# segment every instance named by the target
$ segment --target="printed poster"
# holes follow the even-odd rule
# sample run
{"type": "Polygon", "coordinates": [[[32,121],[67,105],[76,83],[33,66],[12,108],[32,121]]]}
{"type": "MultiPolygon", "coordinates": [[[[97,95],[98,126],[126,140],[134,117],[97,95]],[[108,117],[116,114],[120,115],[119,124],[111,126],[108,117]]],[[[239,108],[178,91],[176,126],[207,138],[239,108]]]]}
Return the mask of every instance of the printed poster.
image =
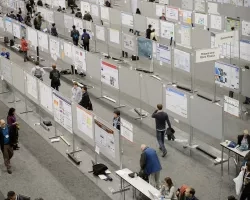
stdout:
{"type": "Polygon", "coordinates": [[[119,89],[119,76],[118,67],[109,63],[105,62],[106,61],[101,61],[101,82],[106,84],[117,89],[119,89]]]}

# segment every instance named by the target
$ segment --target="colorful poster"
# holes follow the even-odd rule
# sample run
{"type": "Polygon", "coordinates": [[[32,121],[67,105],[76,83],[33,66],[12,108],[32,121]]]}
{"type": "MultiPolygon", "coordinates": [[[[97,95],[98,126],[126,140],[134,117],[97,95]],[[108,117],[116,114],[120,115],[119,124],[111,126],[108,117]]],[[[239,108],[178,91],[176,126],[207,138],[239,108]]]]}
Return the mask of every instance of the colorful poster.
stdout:
{"type": "Polygon", "coordinates": [[[76,109],[77,113],[77,126],[80,131],[84,134],[88,136],[89,138],[93,139],[93,114],[87,110],[78,105],[77,105],[76,109]]]}
{"type": "Polygon", "coordinates": [[[101,82],[106,84],[117,89],[119,89],[119,76],[118,67],[109,63],[105,62],[106,61],[101,61],[101,82]]]}
{"type": "Polygon", "coordinates": [[[174,32],[175,27],[174,23],[169,22],[165,21],[160,20],[162,21],[160,21],[161,29],[161,35],[159,35],[163,38],[169,39],[173,38],[174,40],[175,36],[175,30],[174,32]]]}
{"type": "Polygon", "coordinates": [[[207,20],[207,15],[206,14],[196,13],[195,14],[195,24],[206,26],[208,25],[207,20]]]}
{"type": "Polygon", "coordinates": [[[174,20],[178,21],[179,15],[179,8],[169,7],[171,6],[166,6],[166,18],[169,20],[174,20]]]}
{"type": "Polygon", "coordinates": [[[192,22],[192,11],[180,10],[180,15],[182,18],[182,22],[184,23],[191,24],[192,22]]]}
{"type": "Polygon", "coordinates": [[[239,30],[240,30],[240,20],[238,19],[231,18],[227,17],[225,27],[226,27],[226,31],[239,30]]]}

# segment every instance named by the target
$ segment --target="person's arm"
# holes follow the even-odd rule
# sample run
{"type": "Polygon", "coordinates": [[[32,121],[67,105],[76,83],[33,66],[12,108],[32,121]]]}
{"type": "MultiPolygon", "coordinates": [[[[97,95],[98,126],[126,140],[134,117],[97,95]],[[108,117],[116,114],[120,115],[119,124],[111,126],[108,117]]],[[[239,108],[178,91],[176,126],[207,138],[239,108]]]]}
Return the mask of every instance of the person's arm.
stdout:
{"type": "Polygon", "coordinates": [[[153,114],[152,113],[152,118],[156,118],[156,113],[157,115],[158,110],[155,110],[153,114]]]}
{"type": "Polygon", "coordinates": [[[146,156],[144,152],[141,154],[140,163],[141,170],[142,169],[144,169],[146,164],[146,156]]]}
{"type": "Polygon", "coordinates": [[[174,195],[175,191],[175,189],[173,185],[170,189],[169,194],[168,192],[165,196],[166,199],[172,199],[174,195]]]}
{"type": "Polygon", "coordinates": [[[168,116],[166,113],[166,121],[168,125],[169,128],[171,128],[171,124],[168,116]]]}

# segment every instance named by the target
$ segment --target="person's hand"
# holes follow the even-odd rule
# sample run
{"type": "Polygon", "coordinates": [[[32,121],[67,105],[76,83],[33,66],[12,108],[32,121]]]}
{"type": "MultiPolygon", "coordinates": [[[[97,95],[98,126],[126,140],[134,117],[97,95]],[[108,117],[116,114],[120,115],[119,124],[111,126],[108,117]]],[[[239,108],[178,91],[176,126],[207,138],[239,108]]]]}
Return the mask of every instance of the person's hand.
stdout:
{"type": "Polygon", "coordinates": [[[16,122],[14,123],[13,124],[13,125],[17,125],[19,123],[16,122]]]}

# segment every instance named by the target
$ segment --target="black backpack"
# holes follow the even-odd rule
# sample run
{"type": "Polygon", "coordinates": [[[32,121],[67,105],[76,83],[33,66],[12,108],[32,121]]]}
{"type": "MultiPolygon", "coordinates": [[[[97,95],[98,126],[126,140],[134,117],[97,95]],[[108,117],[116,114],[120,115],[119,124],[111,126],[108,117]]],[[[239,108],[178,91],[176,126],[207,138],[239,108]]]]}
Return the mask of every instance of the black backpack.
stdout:
{"type": "Polygon", "coordinates": [[[102,175],[106,175],[105,171],[109,168],[105,165],[101,163],[97,164],[95,164],[92,166],[93,170],[94,171],[92,171],[95,176],[102,175]]]}
{"type": "Polygon", "coordinates": [[[53,82],[56,83],[60,83],[60,75],[59,71],[55,70],[54,72],[53,70],[53,82]]]}

